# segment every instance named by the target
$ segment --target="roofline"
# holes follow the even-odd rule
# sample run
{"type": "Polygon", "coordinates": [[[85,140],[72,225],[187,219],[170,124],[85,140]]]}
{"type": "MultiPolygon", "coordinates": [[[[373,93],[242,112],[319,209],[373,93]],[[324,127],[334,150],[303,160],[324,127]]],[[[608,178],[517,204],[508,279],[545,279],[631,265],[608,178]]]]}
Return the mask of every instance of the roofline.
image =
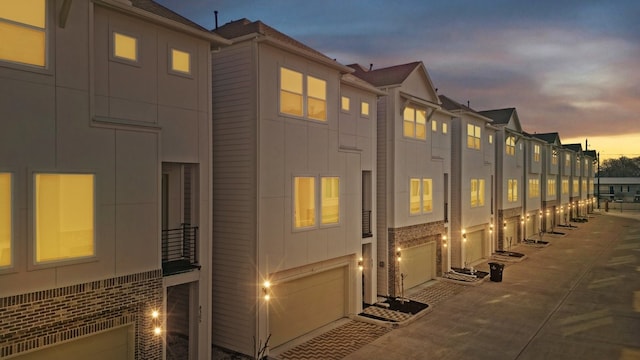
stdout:
{"type": "Polygon", "coordinates": [[[388,95],[388,93],[374,86],[352,74],[343,74],[346,75],[352,75],[357,81],[351,79],[344,76],[341,77],[341,83],[363,90],[371,92],[379,96],[384,96],[388,95]]]}
{"type": "Polygon", "coordinates": [[[205,30],[200,30],[178,22],[149,12],[135,7],[131,5],[127,5],[117,0],[90,0],[94,3],[98,5],[142,18],[149,21],[190,35],[195,36],[208,41],[212,44],[219,45],[231,45],[232,42],[218,35],[205,30]]]}

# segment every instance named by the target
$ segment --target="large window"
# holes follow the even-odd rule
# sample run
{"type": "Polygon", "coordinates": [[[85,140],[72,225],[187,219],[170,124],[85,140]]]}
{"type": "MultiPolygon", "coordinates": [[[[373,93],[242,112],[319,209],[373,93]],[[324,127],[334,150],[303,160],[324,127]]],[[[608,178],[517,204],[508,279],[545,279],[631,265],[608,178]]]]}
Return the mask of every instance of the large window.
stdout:
{"type": "Polygon", "coordinates": [[[507,155],[515,155],[515,137],[511,136],[508,136],[506,139],[506,143],[505,150],[507,155]]]}
{"type": "Polygon", "coordinates": [[[517,179],[508,179],[507,186],[507,201],[510,202],[517,202],[518,200],[518,183],[517,179]]]}
{"type": "Polygon", "coordinates": [[[86,174],[36,174],[34,199],[35,205],[35,254],[37,263],[86,257],[95,255],[94,230],[94,175],[86,174]]]}
{"type": "Polygon", "coordinates": [[[471,198],[470,203],[471,207],[484,206],[485,200],[485,179],[471,179],[471,198]]]}
{"type": "Polygon", "coordinates": [[[567,179],[563,179],[562,182],[562,194],[564,195],[568,195],[569,193],[569,180],[567,179]]]}
{"type": "Polygon", "coordinates": [[[339,222],[339,177],[321,177],[321,224],[333,224],[339,222]]]}
{"type": "Polygon", "coordinates": [[[481,128],[472,124],[467,124],[467,147],[473,149],[480,149],[481,139],[481,128]]]}
{"type": "Polygon", "coordinates": [[[587,193],[587,180],[582,180],[582,184],[581,182],[582,188],[582,193],[585,194],[587,193]]]}
{"type": "Polygon", "coordinates": [[[540,145],[536,144],[534,144],[533,149],[533,158],[534,162],[540,162],[541,156],[541,149],[540,145]]]}
{"type": "Polygon", "coordinates": [[[340,184],[339,177],[320,177],[320,191],[318,192],[316,186],[316,176],[309,176],[305,177],[294,177],[294,228],[308,228],[317,226],[319,217],[319,224],[334,224],[339,223],[340,215],[340,184]],[[319,195],[319,208],[316,206],[318,193],[319,195]]]}
{"type": "Polygon", "coordinates": [[[0,5],[0,60],[43,67],[46,65],[46,0],[1,0],[0,5]]]}
{"type": "Polygon", "coordinates": [[[0,173],[0,268],[10,266],[12,263],[12,175],[8,173],[0,173]]]}
{"type": "Polygon", "coordinates": [[[576,157],[576,170],[575,175],[579,175],[581,170],[581,162],[579,157],[580,156],[576,157]]]}
{"type": "Polygon", "coordinates": [[[326,96],[326,81],[310,76],[303,76],[303,74],[283,67],[280,70],[280,112],[301,117],[305,116],[311,119],[325,121],[327,117],[326,96]],[[304,83],[306,79],[306,88],[304,83]]]}
{"type": "Polygon", "coordinates": [[[570,154],[565,154],[565,166],[568,170],[569,169],[571,162],[571,158],[570,154]]]}
{"type": "Polygon", "coordinates": [[[579,194],[579,181],[578,179],[574,179],[572,184],[573,186],[572,192],[574,196],[579,194]]]}
{"type": "Polygon", "coordinates": [[[529,179],[529,198],[535,198],[540,197],[540,184],[539,179],[529,179]]]}
{"type": "Polygon", "coordinates": [[[403,132],[405,137],[420,139],[426,139],[426,111],[407,106],[404,111],[403,132]]]}
{"type": "Polygon", "coordinates": [[[410,214],[418,214],[432,212],[433,206],[432,179],[410,178],[410,214]]]}
{"type": "Polygon", "coordinates": [[[556,180],[554,179],[548,179],[547,182],[547,197],[555,197],[556,193],[556,180]]]}

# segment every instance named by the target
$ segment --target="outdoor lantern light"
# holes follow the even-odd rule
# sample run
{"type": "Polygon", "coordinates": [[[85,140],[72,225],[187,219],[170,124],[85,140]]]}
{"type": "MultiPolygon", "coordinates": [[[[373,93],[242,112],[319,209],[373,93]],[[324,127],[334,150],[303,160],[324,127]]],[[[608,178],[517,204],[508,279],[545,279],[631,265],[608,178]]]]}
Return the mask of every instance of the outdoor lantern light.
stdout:
{"type": "Polygon", "coordinates": [[[442,237],[443,247],[445,247],[446,249],[447,245],[447,239],[446,235],[443,235],[442,237]]]}
{"type": "Polygon", "coordinates": [[[159,311],[157,310],[153,310],[152,313],[152,317],[153,319],[157,319],[159,316],[159,311]]]}
{"type": "Polygon", "coordinates": [[[263,297],[265,301],[269,301],[270,299],[270,285],[271,287],[270,280],[269,282],[268,280],[263,283],[262,291],[263,293],[263,297]]]}
{"type": "Polygon", "coordinates": [[[503,226],[506,231],[507,226],[507,222],[505,221],[504,220],[503,225],[503,226]]]}
{"type": "Polygon", "coordinates": [[[463,242],[466,242],[467,238],[466,234],[466,230],[464,229],[462,229],[462,234],[463,242]]]}
{"type": "Polygon", "coordinates": [[[521,224],[524,225],[525,221],[524,216],[521,216],[521,224]]]}
{"type": "Polygon", "coordinates": [[[154,329],[154,334],[156,335],[160,335],[162,331],[160,327],[156,326],[154,329]]]}
{"type": "Polygon", "coordinates": [[[401,249],[399,246],[397,249],[396,255],[398,263],[399,262],[401,261],[401,249]]]}
{"type": "Polygon", "coordinates": [[[360,257],[357,263],[358,267],[358,268],[361,272],[363,269],[363,259],[364,258],[360,257]]]}
{"type": "Polygon", "coordinates": [[[152,320],[152,322],[153,332],[155,336],[161,335],[162,331],[159,311],[154,309],[155,310],[152,310],[150,315],[152,320]]]}

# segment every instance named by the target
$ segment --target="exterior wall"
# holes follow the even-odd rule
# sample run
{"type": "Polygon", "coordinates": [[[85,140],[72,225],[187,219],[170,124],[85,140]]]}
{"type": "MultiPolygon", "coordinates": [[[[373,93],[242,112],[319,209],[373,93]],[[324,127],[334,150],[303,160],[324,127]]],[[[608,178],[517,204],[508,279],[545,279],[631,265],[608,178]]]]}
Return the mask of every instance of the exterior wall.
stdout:
{"type": "Polygon", "coordinates": [[[496,246],[498,250],[504,250],[507,244],[504,238],[504,222],[515,222],[517,227],[517,235],[514,239],[512,245],[514,245],[522,239],[522,227],[520,224],[520,219],[523,213],[524,202],[527,195],[525,182],[528,182],[524,177],[525,172],[524,163],[524,141],[522,137],[512,132],[507,132],[504,126],[497,133],[497,146],[496,144],[497,160],[497,182],[496,186],[498,195],[497,210],[498,215],[496,227],[498,228],[496,246]],[[515,179],[519,182],[517,188],[518,194],[518,200],[514,202],[508,202],[508,179],[515,179]],[[510,135],[518,137],[515,148],[515,155],[506,155],[505,139],[510,135]]]}
{"type": "Polygon", "coordinates": [[[135,359],[162,359],[162,338],[153,335],[154,326],[150,314],[154,310],[160,309],[162,302],[162,271],[155,270],[61,287],[4,297],[0,297],[0,316],[3,320],[0,326],[0,332],[4,334],[0,347],[0,357],[4,358],[55,345],[84,336],[130,324],[134,325],[135,337],[135,359]],[[106,304],[118,304],[114,307],[110,307],[106,304]]]}
{"type": "Polygon", "coordinates": [[[257,179],[257,147],[255,71],[254,43],[241,43],[213,53],[213,164],[213,277],[212,342],[218,346],[245,353],[253,353],[253,337],[256,333],[256,325],[258,288],[253,285],[260,281],[256,275],[257,248],[256,237],[257,179]]]}
{"type": "Polygon", "coordinates": [[[387,121],[388,113],[393,111],[388,108],[393,109],[393,105],[388,103],[389,96],[383,96],[378,99],[377,104],[377,127],[376,165],[377,169],[376,174],[376,195],[375,193],[377,215],[376,219],[377,247],[377,257],[379,262],[384,262],[387,272],[384,267],[379,267],[377,273],[377,288],[379,293],[383,295],[388,295],[389,283],[387,262],[389,258],[389,251],[394,248],[389,246],[388,227],[389,218],[392,214],[389,204],[391,200],[389,194],[391,188],[390,184],[391,180],[389,175],[392,171],[389,166],[391,146],[385,140],[389,135],[391,124],[387,121]]]}

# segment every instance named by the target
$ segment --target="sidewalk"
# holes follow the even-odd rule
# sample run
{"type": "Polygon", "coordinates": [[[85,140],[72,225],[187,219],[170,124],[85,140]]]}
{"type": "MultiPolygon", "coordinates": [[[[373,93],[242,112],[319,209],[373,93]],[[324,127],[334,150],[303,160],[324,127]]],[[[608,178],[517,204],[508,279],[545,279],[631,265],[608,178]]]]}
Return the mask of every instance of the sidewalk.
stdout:
{"type": "MultiPolygon", "coordinates": [[[[552,245],[544,248],[522,245],[512,250],[527,254],[528,259],[518,263],[506,263],[502,282],[498,283],[486,281],[478,286],[465,286],[463,291],[455,291],[435,304],[428,314],[402,327],[388,328],[377,326],[365,329],[358,326],[359,321],[346,322],[346,331],[337,331],[333,338],[331,332],[274,357],[285,359],[299,358],[368,360],[373,359],[603,359],[640,359],[640,220],[640,212],[622,216],[602,212],[591,216],[588,223],[577,224],[578,229],[566,230],[566,236],[545,238],[552,245]],[[365,342],[358,341],[364,335],[368,336],[365,342]]],[[[490,271],[486,263],[476,268],[485,271],[490,271]]]]}

